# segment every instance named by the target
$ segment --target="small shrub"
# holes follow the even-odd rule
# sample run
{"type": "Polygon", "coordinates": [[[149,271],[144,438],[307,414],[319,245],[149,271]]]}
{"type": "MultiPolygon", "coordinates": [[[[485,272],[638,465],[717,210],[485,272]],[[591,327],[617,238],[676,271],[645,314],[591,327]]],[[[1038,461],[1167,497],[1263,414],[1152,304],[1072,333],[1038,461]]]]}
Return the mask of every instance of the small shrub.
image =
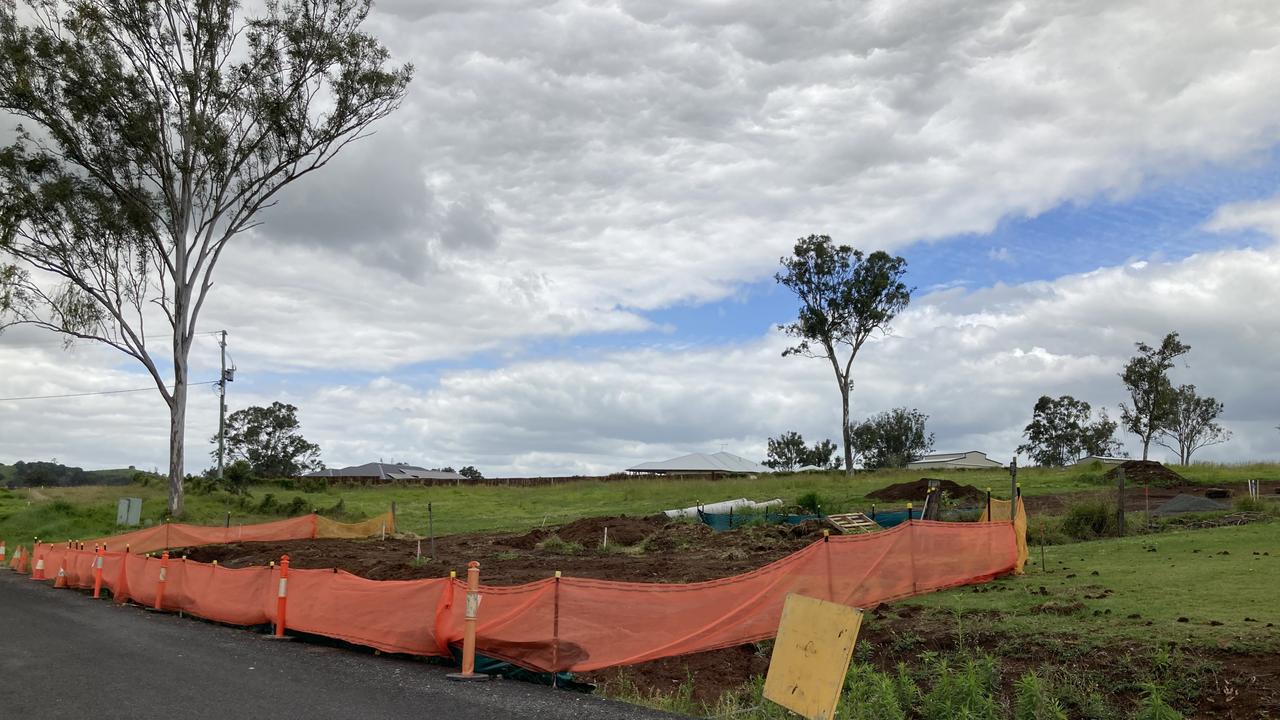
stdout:
{"type": "Polygon", "coordinates": [[[907,714],[898,696],[895,680],[891,677],[874,669],[871,665],[860,664],[851,666],[845,682],[845,693],[842,704],[845,711],[839,716],[853,720],[906,720],[907,714]]]}
{"type": "Polygon", "coordinates": [[[279,505],[273,493],[266,493],[256,508],[259,513],[266,514],[273,514],[279,509],[279,505]]]}
{"type": "Polygon", "coordinates": [[[1099,501],[1079,504],[1070,507],[1062,522],[1062,532],[1072,538],[1079,540],[1088,540],[1108,535],[1114,534],[1116,530],[1115,509],[1108,503],[1099,501]]]}
{"type": "Polygon", "coordinates": [[[283,514],[290,516],[295,516],[305,514],[308,512],[309,505],[303,497],[299,496],[295,496],[285,508],[283,514]]]}
{"type": "Polygon", "coordinates": [[[810,514],[820,514],[825,501],[815,492],[811,491],[802,494],[797,497],[795,502],[798,507],[810,514]]]}
{"type": "Polygon", "coordinates": [[[999,720],[1000,712],[995,697],[998,686],[999,675],[996,661],[988,655],[981,654],[965,658],[961,667],[953,668],[947,659],[927,658],[929,676],[935,679],[934,684],[924,695],[920,707],[921,715],[924,720],[951,720],[958,717],[969,718],[973,720],[999,720]]]}
{"type": "Polygon", "coordinates": [[[1183,720],[1183,715],[1165,702],[1162,689],[1158,685],[1148,684],[1145,688],[1139,709],[1133,720],[1183,720]]]}
{"type": "Polygon", "coordinates": [[[1046,683],[1033,672],[1028,672],[1015,682],[1014,720],[1067,720],[1068,717],[1063,707],[1051,693],[1046,683]]]}

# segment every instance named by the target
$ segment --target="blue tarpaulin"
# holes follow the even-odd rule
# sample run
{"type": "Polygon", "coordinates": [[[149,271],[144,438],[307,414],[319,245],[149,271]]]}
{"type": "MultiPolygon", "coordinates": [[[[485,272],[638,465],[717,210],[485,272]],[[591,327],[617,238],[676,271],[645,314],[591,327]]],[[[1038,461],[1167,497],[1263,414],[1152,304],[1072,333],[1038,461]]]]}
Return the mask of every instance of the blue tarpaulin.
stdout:
{"type": "Polygon", "coordinates": [[[698,511],[699,520],[717,532],[721,532],[751,524],[783,524],[796,525],[809,520],[822,520],[822,515],[802,515],[768,512],[749,511],[730,513],[707,513],[698,511]]]}

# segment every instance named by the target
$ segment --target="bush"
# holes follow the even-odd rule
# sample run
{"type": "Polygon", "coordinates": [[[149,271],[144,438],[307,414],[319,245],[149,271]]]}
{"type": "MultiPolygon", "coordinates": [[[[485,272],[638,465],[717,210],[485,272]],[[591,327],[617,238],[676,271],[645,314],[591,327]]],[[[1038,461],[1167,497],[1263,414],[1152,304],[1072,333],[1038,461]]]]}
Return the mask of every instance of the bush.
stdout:
{"type": "Polygon", "coordinates": [[[1099,501],[1080,504],[1070,507],[1062,523],[1062,532],[1072,538],[1079,540],[1088,540],[1116,533],[1115,509],[1108,503],[1099,501]]]}
{"type": "Polygon", "coordinates": [[[1051,693],[1047,685],[1033,672],[1028,672],[1015,682],[1014,720],[1068,720],[1068,716],[1061,704],[1051,693]]]}
{"type": "Polygon", "coordinates": [[[821,514],[821,510],[824,504],[824,500],[815,492],[811,491],[800,495],[796,498],[795,504],[802,510],[810,514],[821,514]]]}
{"type": "Polygon", "coordinates": [[[995,698],[998,688],[999,673],[997,663],[991,656],[981,654],[965,658],[961,667],[952,667],[948,660],[933,658],[927,662],[929,676],[935,678],[934,686],[923,696],[921,709],[924,720],[950,720],[961,717],[976,720],[1000,720],[1000,711],[995,698]]]}

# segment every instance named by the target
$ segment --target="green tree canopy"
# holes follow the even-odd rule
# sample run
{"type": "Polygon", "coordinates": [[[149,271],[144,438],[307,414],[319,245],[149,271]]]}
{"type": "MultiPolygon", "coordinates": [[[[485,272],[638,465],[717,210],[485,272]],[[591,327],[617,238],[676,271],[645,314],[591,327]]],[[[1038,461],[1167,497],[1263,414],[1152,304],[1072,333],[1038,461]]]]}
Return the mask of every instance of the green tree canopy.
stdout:
{"type": "Polygon", "coordinates": [[[829,360],[842,400],[842,433],[846,472],[853,473],[853,451],[849,414],[853,361],[864,344],[875,332],[888,333],[893,319],[909,304],[911,291],[902,280],[906,270],[906,261],[879,250],[868,255],[847,245],[837,245],[827,235],[812,235],[795,241],[793,256],[780,258],[782,270],[775,275],[776,281],[791,289],[800,302],[797,321],[779,326],[781,330],[799,342],[783,352],[783,356],[796,355],[829,360]]]}
{"type": "Polygon", "coordinates": [[[1110,456],[1120,452],[1120,446],[1114,437],[1118,424],[1108,418],[1104,409],[1096,422],[1091,419],[1091,404],[1068,395],[1057,397],[1041,396],[1034,406],[1032,421],[1023,429],[1027,442],[1018,447],[1017,452],[1031,457],[1037,465],[1062,467],[1088,455],[1110,456]]]}
{"type": "Polygon", "coordinates": [[[170,413],[169,514],[182,514],[185,417],[188,387],[188,359],[201,309],[214,283],[214,269],[231,240],[262,222],[258,212],[276,202],[283,187],[322,167],[400,104],[412,69],[390,66],[386,48],[360,29],[369,12],[369,0],[285,0],[254,4],[254,15],[247,18],[237,0],[25,0],[21,13],[13,0],[0,1],[0,109],[23,120],[14,143],[0,150],[0,326],[25,323],[62,334],[69,339],[101,342],[137,360],[152,378],[170,413]]]}
{"type": "Polygon", "coordinates": [[[929,453],[934,444],[934,434],[926,432],[927,416],[918,410],[899,407],[874,415],[852,427],[850,433],[854,450],[861,459],[864,469],[901,468],[929,453]]]}
{"type": "Polygon", "coordinates": [[[1180,341],[1178,332],[1169,332],[1157,348],[1140,341],[1135,344],[1139,353],[1127,362],[1120,376],[1130,396],[1130,404],[1121,403],[1121,420],[1126,430],[1138,436],[1142,443],[1142,460],[1148,460],[1150,444],[1155,436],[1170,423],[1175,409],[1174,389],[1167,373],[1174,365],[1177,358],[1189,352],[1190,346],[1180,341]]]}
{"type": "Polygon", "coordinates": [[[1179,454],[1179,464],[1188,465],[1194,452],[1204,447],[1224,443],[1230,439],[1232,433],[1216,422],[1224,409],[1224,404],[1211,397],[1200,397],[1194,384],[1183,384],[1173,391],[1171,408],[1156,440],[1159,444],[1179,454]]]}
{"type": "MultiPolygon", "coordinates": [[[[262,478],[294,477],[313,470],[323,469],[319,446],[306,440],[301,436],[296,406],[276,401],[268,407],[254,406],[237,411],[227,417],[225,442],[227,454],[235,461],[246,461],[254,476],[262,478]]],[[[216,460],[218,438],[216,432],[211,441],[216,448],[210,454],[216,460]]]]}
{"type": "Polygon", "coordinates": [[[822,440],[809,447],[798,432],[788,431],[776,438],[769,438],[767,442],[767,458],[762,464],[777,470],[791,471],[801,467],[810,466],[826,469],[836,466],[838,461],[833,457],[837,449],[834,443],[829,440],[822,440]]]}

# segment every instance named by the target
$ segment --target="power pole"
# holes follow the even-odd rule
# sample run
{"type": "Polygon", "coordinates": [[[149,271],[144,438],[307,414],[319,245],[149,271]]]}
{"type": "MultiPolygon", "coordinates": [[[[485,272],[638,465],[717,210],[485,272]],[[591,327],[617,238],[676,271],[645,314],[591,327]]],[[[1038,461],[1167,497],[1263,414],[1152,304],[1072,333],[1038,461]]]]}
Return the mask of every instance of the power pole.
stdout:
{"type": "Polygon", "coordinates": [[[219,379],[220,406],[218,440],[218,463],[217,467],[219,483],[223,480],[224,452],[225,435],[226,385],[228,379],[226,365],[226,340],[227,332],[223,329],[220,333],[221,368],[219,379]]]}

